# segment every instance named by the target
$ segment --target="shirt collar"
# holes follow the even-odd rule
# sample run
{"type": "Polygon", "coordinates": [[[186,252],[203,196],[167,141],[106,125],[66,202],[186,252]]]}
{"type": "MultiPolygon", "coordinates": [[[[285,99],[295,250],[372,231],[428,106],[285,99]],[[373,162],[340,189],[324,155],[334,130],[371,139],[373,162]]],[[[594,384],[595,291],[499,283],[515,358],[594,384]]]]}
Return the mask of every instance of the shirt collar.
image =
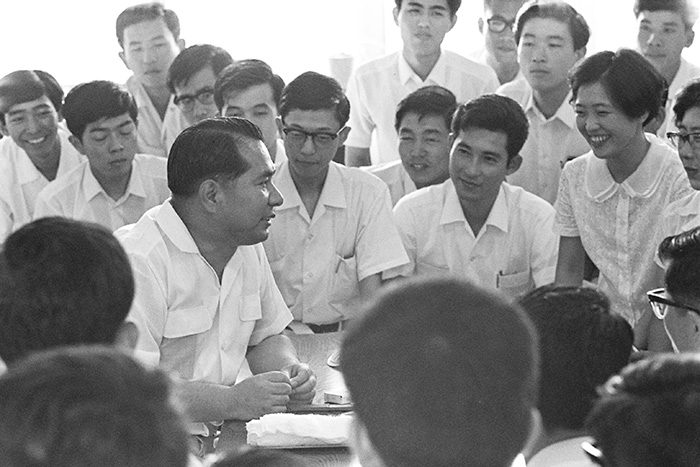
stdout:
{"type": "MultiPolygon", "coordinates": [[[[439,224],[443,225],[458,222],[467,222],[457,195],[454,185],[450,179],[444,182],[446,192],[442,211],[439,224]]],[[[498,195],[491,209],[484,225],[489,225],[497,228],[505,232],[508,232],[508,206],[504,187],[502,183],[498,195]]]]}
{"type": "MultiPolygon", "coordinates": [[[[145,188],[141,177],[137,176],[138,169],[137,166],[136,157],[132,162],[132,168],[129,181],[125,193],[120,199],[124,199],[132,195],[137,197],[146,198],[145,188]]],[[[95,177],[88,162],[83,177],[83,191],[85,198],[89,201],[102,192],[106,196],[108,196],[100,184],[95,177]]]]}
{"type": "MultiPolygon", "coordinates": [[[[330,162],[328,172],[318,203],[325,206],[343,208],[347,208],[347,202],[344,189],[342,189],[343,183],[343,179],[340,170],[335,162],[330,162]]],[[[284,198],[283,204],[277,210],[282,210],[296,208],[301,206],[302,202],[291,176],[288,159],[280,167],[275,177],[274,182],[284,198]]]]}
{"type": "Polygon", "coordinates": [[[555,119],[559,120],[572,130],[576,130],[575,113],[573,108],[570,103],[572,97],[572,93],[570,90],[569,92],[556,112],[550,119],[546,119],[539,109],[537,107],[534,100],[534,94],[530,85],[527,84],[528,91],[526,104],[523,109],[527,113],[533,112],[542,122],[551,121],[555,119]]]}
{"type": "MultiPolygon", "coordinates": [[[[28,184],[37,180],[46,179],[36,167],[24,150],[19,147],[10,137],[4,137],[8,140],[7,144],[12,147],[16,157],[17,167],[17,180],[20,185],[28,184]]],[[[57,170],[56,177],[60,176],[74,168],[80,160],[75,158],[81,156],[76,156],[71,153],[72,144],[69,140],[66,132],[59,128],[58,135],[61,147],[60,152],[59,165],[57,170]]]]}
{"type": "Polygon", "coordinates": [[[160,207],[155,217],[155,221],[165,234],[179,250],[185,253],[191,253],[200,254],[199,250],[194,240],[186,226],[171,204],[171,200],[167,199],[160,207]]]}
{"type": "Polygon", "coordinates": [[[411,79],[418,84],[429,83],[435,84],[443,86],[446,81],[446,76],[447,70],[445,54],[441,51],[440,56],[425,81],[420,78],[411,67],[406,60],[402,52],[398,52],[398,70],[400,83],[405,86],[411,79]]]}

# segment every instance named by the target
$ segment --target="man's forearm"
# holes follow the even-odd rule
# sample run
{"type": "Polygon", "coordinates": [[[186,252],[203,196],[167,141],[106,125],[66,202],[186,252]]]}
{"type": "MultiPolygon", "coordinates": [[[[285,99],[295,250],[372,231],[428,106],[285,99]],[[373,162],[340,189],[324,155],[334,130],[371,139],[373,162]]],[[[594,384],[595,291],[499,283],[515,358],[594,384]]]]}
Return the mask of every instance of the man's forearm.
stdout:
{"type": "Polygon", "coordinates": [[[252,373],[256,374],[271,371],[277,371],[291,364],[300,363],[296,351],[292,343],[286,335],[278,334],[267,338],[254,347],[251,347],[246,356],[252,373]]]}

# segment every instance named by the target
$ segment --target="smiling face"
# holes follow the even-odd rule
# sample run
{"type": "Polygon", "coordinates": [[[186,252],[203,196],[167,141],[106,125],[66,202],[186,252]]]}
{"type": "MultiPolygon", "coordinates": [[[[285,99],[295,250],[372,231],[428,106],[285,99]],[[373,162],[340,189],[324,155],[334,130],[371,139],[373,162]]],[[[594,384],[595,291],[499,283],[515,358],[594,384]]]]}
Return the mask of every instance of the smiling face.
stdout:
{"type": "Polygon", "coordinates": [[[124,29],[123,51],[118,54],[126,66],[132,71],[137,80],[147,87],[162,87],[167,86],[167,78],[168,70],[172,62],[183,47],[182,41],[176,41],[172,33],[162,17],[157,19],[138,23],[129,26],[124,29]]]}
{"type": "Polygon", "coordinates": [[[573,65],[585,54],[585,48],[574,50],[573,39],[567,23],[551,18],[541,18],[535,17],[526,22],[523,28],[518,48],[518,56],[521,69],[528,82],[535,91],[545,92],[568,89],[568,74],[573,65]]]}
{"type": "Polygon", "coordinates": [[[278,131],[276,121],[278,115],[273,92],[271,85],[267,83],[263,83],[251,86],[243,90],[236,90],[226,95],[222,109],[222,115],[226,116],[246,118],[258,126],[262,132],[265,145],[270,153],[274,154],[276,147],[278,136],[278,131]]]}
{"type": "MultiPolygon", "coordinates": [[[[678,148],[678,152],[689,179],[692,187],[696,190],[700,190],[700,147],[694,148],[688,142],[679,142],[678,148]]],[[[692,107],[686,111],[682,120],[678,123],[678,127],[681,133],[685,134],[692,133],[700,133],[700,107],[692,107]]]]}
{"type": "Polygon", "coordinates": [[[213,91],[216,80],[216,76],[210,65],[193,74],[185,83],[180,83],[174,84],[175,92],[175,96],[196,96],[201,92],[207,90],[211,90],[211,98],[209,104],[204,104],[195,98],[191,106],[178,106],[190,126],[204,119],[216,116],[218,112],[216,105],[213,98],[213,91]]]}
{"type": "Polygon", "coordinates": [[[45,161],[53,156],[59,157],[60,151],[60,141],[57,134],[58,126],[58,114],[48,97],[43,96],[34,100],[13,105],[5,114],[5,123],[1,125],[3,133],[11,138],[20,148],[24,150],[32,161],[45,161]]]}
{"type": "Polygon", "coordinates": [[[693,43],[693,29],[687,29],[680,14],[672,11],[661,10],[659,11],[641,11],[637,18],[638,26],[637,44],[639,52],[670,82],[675,75],[680,64],[682,50],[693,43]]]}
{"type": "Polygon", "coordinates": [[[438,115],[426,115],[422,117],[416,113],[407,113],[403,118],[398,129],[399,137],[398,149],[403,166],[415,184],[419,188],[443,182],[449,177],[450,132],[443,117],[438,115]]]}
{"type": "Polygon", "coordinates": [[[492,19],[497,19],[512,24],[516,17],[517,13],[523,2],[508,0],[493,0],[490,6],[486,4],[484,13],[485,17],[481,27],[484,38],[486,51],[491,56],[499,63],[506,64],[516,64],[518,59],[517,54],[517,47],[512,28],[506,27],[502,32],[491,32],[486,21],[492,19]]]}
{"type": "Polygon", "coordinates": [[[456,22],[456,16],[451,15],[447,0],[403,0],[400,9],[394,8],[394,20],[400,28],[404,48],[416,55],[433,55],[439,53],[441,44],[445,36],[452,28],[456,22]]]}

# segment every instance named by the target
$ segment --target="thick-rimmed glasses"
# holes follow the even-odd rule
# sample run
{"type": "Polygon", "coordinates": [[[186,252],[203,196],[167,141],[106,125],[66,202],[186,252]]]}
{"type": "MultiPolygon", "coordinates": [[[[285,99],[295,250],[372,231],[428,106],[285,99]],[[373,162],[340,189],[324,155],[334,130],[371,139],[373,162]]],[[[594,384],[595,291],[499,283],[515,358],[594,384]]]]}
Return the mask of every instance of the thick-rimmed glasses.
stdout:
{"type": "Polygon", "coordinates": [[[322,132],[309,132],[301,129],[284,127],[283,132],[285,135],[285,140],[296,146],[301,146],[305,144],[308,138],[311,138],[316,147],[326,147],[332,144],[335,139],[339,136],[339,134],[345,127],[339,129],[336,133],[322,132]]]}
{"type": "Polygon", "coordinates": [[[696,308],[676,302],[667,297],[664,287],[647,292],[647,296],[655,316],[659,319],[664,319],[667,314],[669,306],[690,311],[700,315],[700,311],[696,308]]]}
{"type": "Polygon", "coordinates": [[[190,111],[194,108],[195,100],[204,105],[210,105],[214,103],[214,90],[210,87],[204,87],[196,92],[194,95],[187,94],[179,95],[174,98],[174,103],[184,111],[190,111]]]}
{"type": "Polygon", "coordinates": [[[678,148],[681,142],[685,143],[690,144],[691,148],[696,149],[700,149],[700,132],[694,132],[685,134],[677,132],[668,132],[666,135],[668,139],[674,147],[678,148]]]}
{"type": "Polygon", "coordinates": [[[503,32],[507,28],[512,31],[514,26],[515,20],[507,20],[500,16],[493,16],[487,20],[488,27],[490,32],[495,33],[499,33],[503,32]]]}

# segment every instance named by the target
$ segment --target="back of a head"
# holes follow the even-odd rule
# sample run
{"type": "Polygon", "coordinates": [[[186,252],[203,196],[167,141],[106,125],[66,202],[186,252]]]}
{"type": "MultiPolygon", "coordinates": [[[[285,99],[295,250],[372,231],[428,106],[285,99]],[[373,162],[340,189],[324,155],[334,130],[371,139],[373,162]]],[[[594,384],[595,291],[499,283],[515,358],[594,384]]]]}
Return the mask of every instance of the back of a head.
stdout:
{"type": "Polygon", "coordinates": [[[537,391],[537,356],[534,330],[523,313],[503,299],[466,282],[447,278],[434,280],[408,280],[385,290],[372,302],[360,323],[348,331],[341,348],[341,365],[347,386],[352,395],[357,416],[365,427],[372,443],[385,464],[390,467],[437,466],[509,466],[526,441],[537,391]]]}
{"type": "Polygon", "coordinates": [[[169,378],[159,370],[145,368],[125,354],[113,349],[97,347],[75,347],[36,353],[18,362],[0,377],[0,465],[7,467],[65,467],[88,466],[115,467],[183,467],[187,465],[189,440],[180,413],[172,404],[169,378]]]}
{"type": "Polygon", "coordinates": [[[162,18],[168,28],[171,32],[175,40],[178,40],[180,35],[180,23],[177,14],[172,10],[165,8],[163,4],[159,2],[151,2],[134,5],[127,8],[121,12],[116,21],[116,35],[120,46],[123,48],[124,44],[124,30],[128,27],[137,24],[162,18]]]}
{"type": "Polygon", "coordinates": [[[219,112],[222,112],[226,100],[230,94],[234,93],[241,92],[253,86],[265,84],[269,84],[271,88],[274,101],[278,111],[282,92],[284,88],[285,84],[282,78],[273,72],[269,65],[262,60],[254,59],[237,60],[223,69],[218,75],[214,91],[214,99],[219,112]]]}
{"type": "Polygon", "coordinates": [[[214,76],[218,76],[221,71],[228,66],[233,63],[233,59],[229,53],[223,48],[208,44],[197,44],[189,47],[181,51],[174,59],[168,70],[168,85],[172,93],[175,93],[175,86],[183,86],[196,74],[207,67],[211,67],[214,76]]]}
{"type": "Polygon", "coordinates": [[[659,258],[667,265],[665,276],[666,291],[675,297],[682,298],[700,299],[700,226],[693,229],[674,236],[667,237],[661,243],[658,250],[659,258]]]}
{"type": "Polygon", "coordinates": [[[57,112],[61,112],[64,94],[61,87],[54,77],[45,71],[37,70],[19,70],[11,73],[0,79],[0,119],[4,122],[5,114],[9,111],[11,107],[18,104],[35,100],[45,96],[49,99],[57,112]]]}
{"type": "Polygon", "coordinates": [[[569,4],[561,1],[539,0],[532,0],[527,3],[519,10],[514,27],[514,33],[515,41],[519,44],[525,25],[528,21],[534,18],[548,18],[556,20],[567,25],[571,33],[574,50],[579,50],[587,46],[590,36],[590,29],[587,23],[581,14],[569,4]]]}
{"type": "Polygon", "coordinates": [[[591,435],[604,457],[605,465],[612,467],[697,467],[700,456],[700,355],[688,354],[664,354],[640,361],[626,367],[619,375],[610,379],[604,388],[600,400],[596,403],[586,424],[591,435]]]}
{"type": "Polygon", "coordinates": [[[435,85],[431,85],[422,87],[406,96],[398,103],[395,119],[395,128],[398,132],[404,117],[408,114],[416,114],[421,118],[428,116],[436,116],[444,118],[446,129],[450,128],[453,115],[457,107],[456,97],[451,91],[443,87],[435,85]]]}
{"type": "Polygon", "coordinates": [[[136,102],[128,91],[116,83],[109,81],[94,81],[80,84],[71,89],[66,96],[63,108],[63,114],[66,124],[73,135],[81,141],[86,127],[90,124],[105,118],[114,118],[127,113],[136,124],[137,122],[138,110],[136,102]]]}
{"type": "Polygon", "coordinates": [[[0,254],[0,357],[8,364],[30,352],[65,345],[92,344],[112,344],[130,309],[134,294],[134,280],[128,257],[112,233],[100,226],[64,218],[50,217],[37,220],[20,228],[7,238],[0,254]]]}
{"type": "Polygon", "coordinates": [[[284,89],[280,101],[280,115],[283,120],[292,110],[332,110],[341,127],[345,126],[349,118],[350,104],[340,84],[333,78],[314,72],[309,71],[300,75],[290,82],[284,89]]]}
{"type": "Polygon", "coordinates": [[[696,0],[635,0],[633,10],[636,18],[641,12],[646,11],[652,12],[661,11],[668,11],[680,14],[687,28],[692,28],[698,18],[698,9],[695,3],[696,0]]]}
{"type": "Polygon", "coordinates": [[[535,289],[522,298],[519,302],[535,326],[539,338],[540,360],[540,387],[538,406],[545,428],[550,432],[557,429],[580,430],[597,397],[596,389],[613,375],[617,373],[628,363],[632,348],[633,338],[632,328],[621,315],[611,313],[608,299],[595,289],[580,287],[562,287],[550,285],[535,289]]]}

